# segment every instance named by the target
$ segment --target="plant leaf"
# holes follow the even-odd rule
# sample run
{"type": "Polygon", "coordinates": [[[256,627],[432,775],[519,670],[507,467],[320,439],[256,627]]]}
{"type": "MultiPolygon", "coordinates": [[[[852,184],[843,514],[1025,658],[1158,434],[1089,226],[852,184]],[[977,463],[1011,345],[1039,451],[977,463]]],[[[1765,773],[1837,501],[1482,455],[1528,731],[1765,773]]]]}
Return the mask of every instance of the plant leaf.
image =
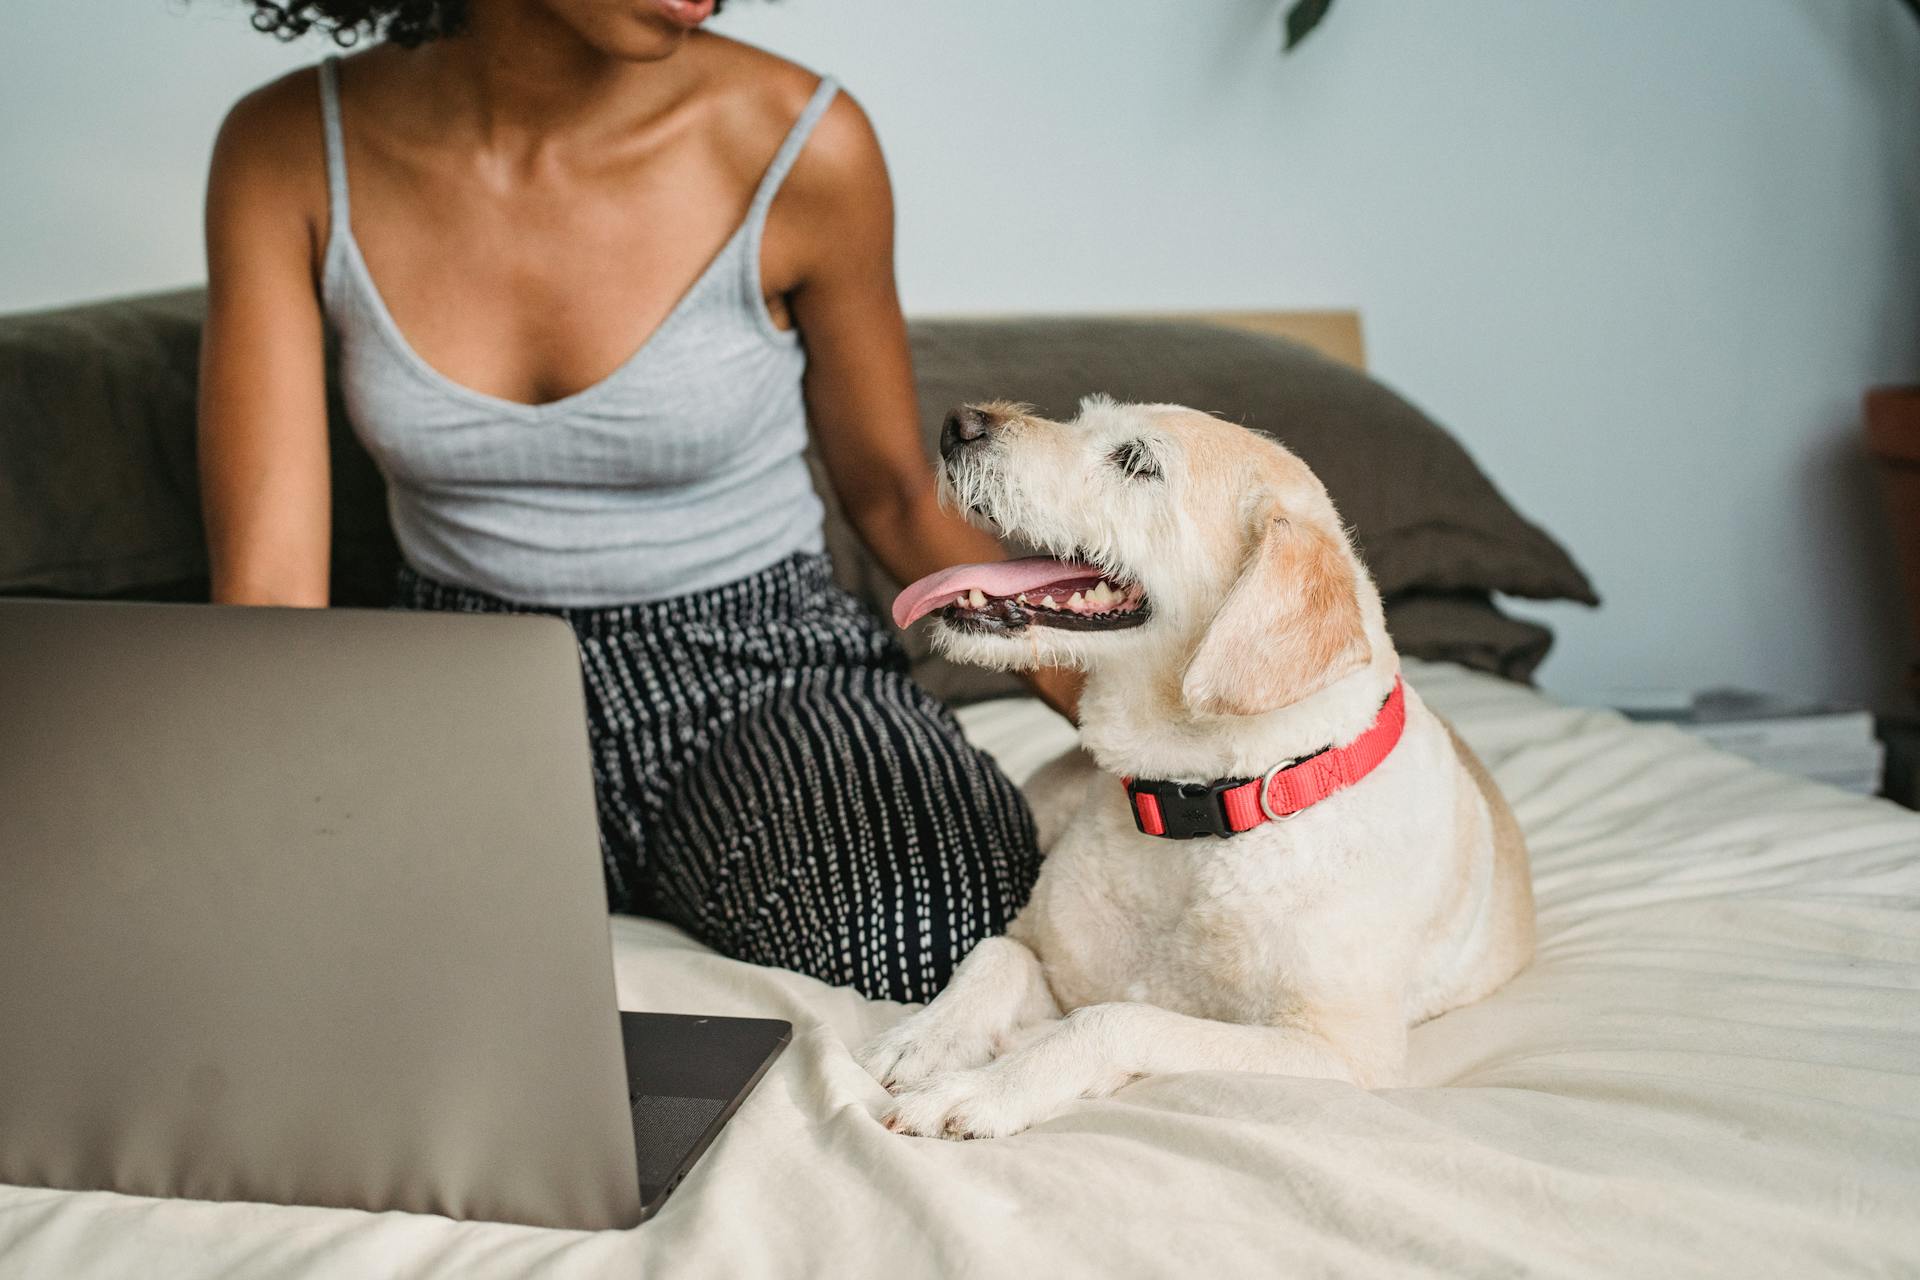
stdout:
{"type": "Polygon", "coordinates": [[[1308,36],[1320,23],[1330,10],[1334,0],[1296,0],[1285,16],[1285,49],[1290,51],[1308,36]]]}

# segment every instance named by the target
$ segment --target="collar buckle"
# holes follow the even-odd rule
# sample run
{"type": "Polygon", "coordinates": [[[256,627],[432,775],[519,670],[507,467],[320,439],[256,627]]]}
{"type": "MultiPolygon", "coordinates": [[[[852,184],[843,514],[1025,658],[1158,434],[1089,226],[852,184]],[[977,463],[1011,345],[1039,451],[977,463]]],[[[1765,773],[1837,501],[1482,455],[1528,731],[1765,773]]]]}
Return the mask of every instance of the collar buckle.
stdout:
{"type": "Polygon", "coordinates": [[[1237,834],[1230,822],[1224,797],[1226,792],[1246,784],[1250,779],[1239,778],[1187,783],[1160,780],[1128,779],[1126,784],[1137,829],[1146,834],[1182,840],[1208,836],[1227,837],[1237,834]]]}

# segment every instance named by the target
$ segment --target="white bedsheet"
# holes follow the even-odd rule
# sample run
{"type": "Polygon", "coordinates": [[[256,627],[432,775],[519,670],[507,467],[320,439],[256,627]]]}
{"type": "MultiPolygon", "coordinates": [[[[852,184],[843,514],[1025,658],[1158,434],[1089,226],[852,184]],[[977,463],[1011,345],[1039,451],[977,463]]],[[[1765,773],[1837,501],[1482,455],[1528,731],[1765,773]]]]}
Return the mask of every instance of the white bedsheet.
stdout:
{"type": "MultiPolygon", "coordinates": [[[[411,1216],[0,1188],[0,1276],[818,1276],[1235,1274],[1920,1275],[1920,815],[1761,771],[1668,729],[1633,726],[1608,713],[1564,709],[1530,692],[1453,668],[1410,664],[1409,677],[1487,759],[1514,804],[1532,845],[1542,928],[1539,960],[1504,991],[1414,1031],[1411,1087],[1374,1093],[1328,1082],[1214,1073],[1149,1079],[1007,1141],[962,1143],[895,1137],[876,1122],[885,1098],[848,1051],[900,1011],[806,979],[721,959],[660,924],[621,919],[613,927],[623,1006],[783,1017],[795,1022],[796,1041],[657,1219],[630,1233],[581,1234],[411,1216]]],[[[969,729],[1023,774],[1071,734],[1032,704],[997,704],[968,713],[969,729]]]]}

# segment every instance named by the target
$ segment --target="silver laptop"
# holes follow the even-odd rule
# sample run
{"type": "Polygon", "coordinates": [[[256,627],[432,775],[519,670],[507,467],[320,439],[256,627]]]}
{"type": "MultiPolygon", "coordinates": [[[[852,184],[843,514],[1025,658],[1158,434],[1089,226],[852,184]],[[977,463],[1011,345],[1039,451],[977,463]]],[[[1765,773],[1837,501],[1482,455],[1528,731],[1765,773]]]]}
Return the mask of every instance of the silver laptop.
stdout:
{"type": "Polygon", "coordinates": [[[166,1196],[391,1209],[580,1229],[631,1227],[660,1205],[791,1037],[786,1022],[617,1012],[577,649],[564,623],[544,617],[0,601],[0,1182],[166,1196]]]}

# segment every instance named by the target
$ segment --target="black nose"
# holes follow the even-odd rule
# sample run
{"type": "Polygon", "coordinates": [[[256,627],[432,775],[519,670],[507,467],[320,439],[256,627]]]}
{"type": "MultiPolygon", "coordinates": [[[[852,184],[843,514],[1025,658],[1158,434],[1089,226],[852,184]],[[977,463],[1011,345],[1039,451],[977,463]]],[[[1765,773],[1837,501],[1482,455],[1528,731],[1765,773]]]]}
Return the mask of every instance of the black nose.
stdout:
{"type": "Polygon", "coordinates": [[[944,421],[940,437],[940,454],[943,459],[950,459],[964,450],[980,446],[988,440],[992,432],[1001,422],[1001,418],[992,412],[973,406],[960,406],[951,411],[944,421]]]}

